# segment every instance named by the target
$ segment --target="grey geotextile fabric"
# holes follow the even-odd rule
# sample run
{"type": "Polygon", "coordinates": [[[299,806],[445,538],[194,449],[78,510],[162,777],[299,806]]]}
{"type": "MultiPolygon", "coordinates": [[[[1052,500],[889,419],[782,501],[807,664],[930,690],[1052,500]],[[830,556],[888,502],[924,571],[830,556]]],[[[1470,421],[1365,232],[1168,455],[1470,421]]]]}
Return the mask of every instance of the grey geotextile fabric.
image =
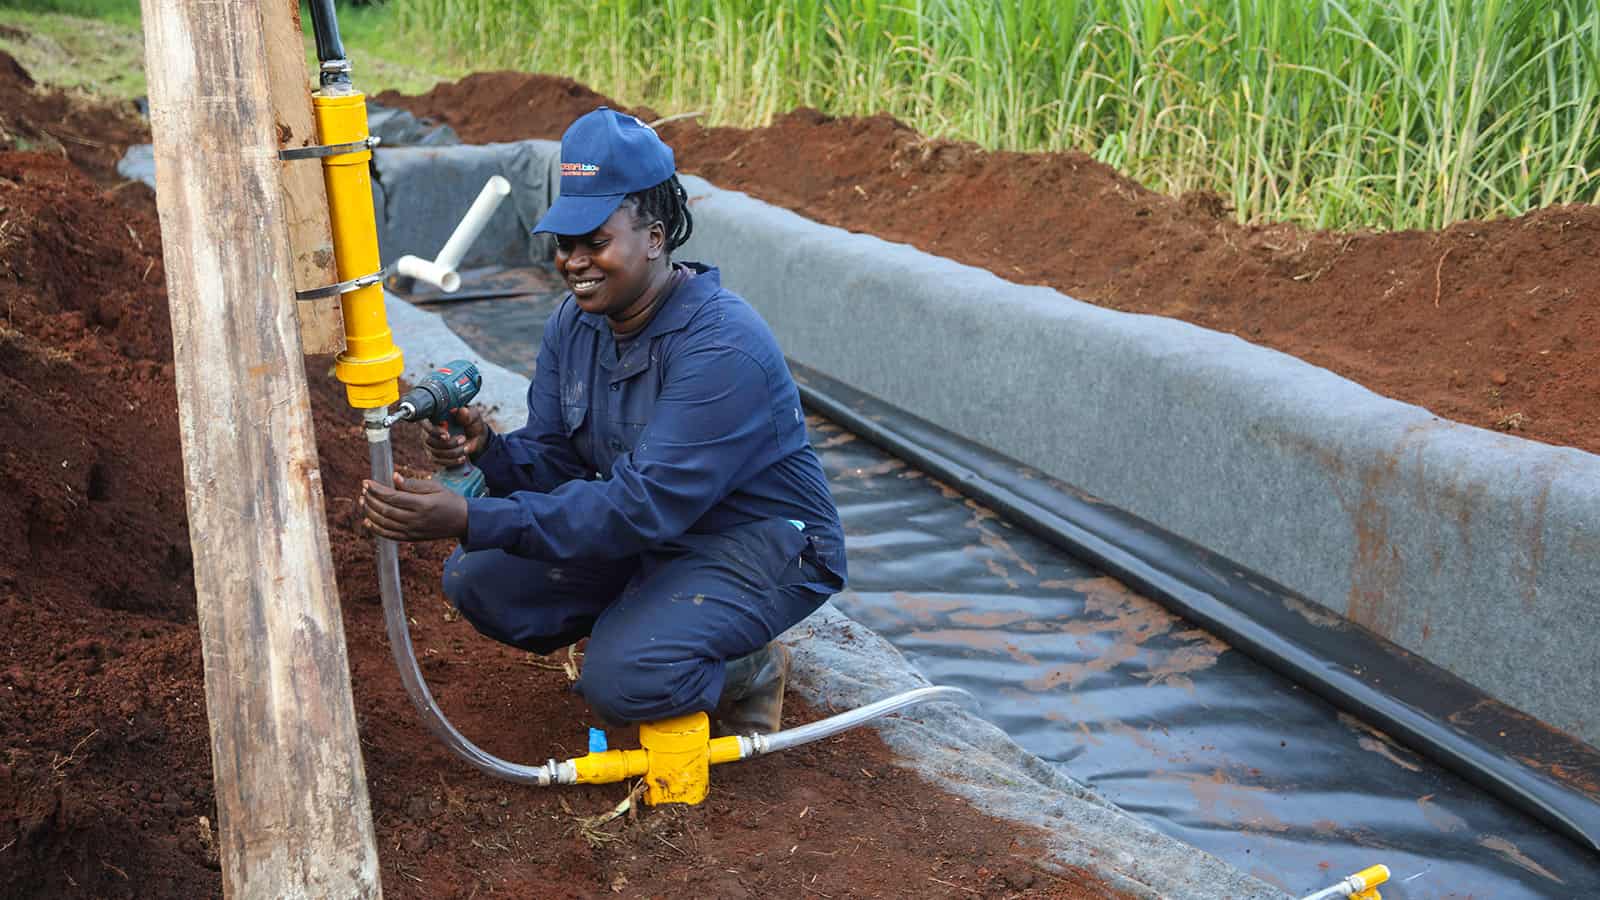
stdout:
{"type": "Polygon", "coordinates": [[[368,126],[369,134],[380,139],[380,146],[390,147],[409,146],[442,146],[460,144],[459,137],[450,126],[427,120],[420,119],[407,110],[385,107],[369,100],[367,104],[368,126]]]}
{"type": "Polygon", "coordinates": [[[402,350],[405,368],[402,377],[410,383],[416,383],[436,368],[453,360],[465,358],[476,361],[484,382],[474,403],[483,408],[493,427],[502,432],[519,428],[526,421],[528,379],[524,374],[511,371],[484,358],[451,331],[440,316],[418,308],[385,291],[388,322],[396,343],[402,350]]]}
{"type": "Polygon", "coordinates": [[[1600,456],[1447,421],[1285,354],[1175,319],[1124,313],[1077,301],[1049,288],[1020,285],[905,245],[825,226],[737,193],[686,178],[696,228],[685,258],[716,260],[728,285],[749,299],[773,327],[790,358],[1028,465],[1230,559],[1354,620],[1520,709],[1592,743],[1600,742],[1600,660],[1592,640],[1600,623],[1600,456]]]}
{"type": "Polygon", "coordinates": [[[154,190],[156,186],[155,175],[155,165],[152,144],[139,144],[128,147],[123,156],[118,162],[116,168],[119,175],[130,181],[142,181],[154,190]]]}
{"type": "MultiPolygon", "coordinates": [[[[371,168],[376,223],[383,266],[407,254],[433,260],[490,177],[501,174],[514,186],[512,194],[503,201],[459,265],[460,270],[491,264],[522,264],[549,259],[549,237],[530,235],[530,229],[553,201],[558,180],[556,159],[531,142],[477,146],[455,145],[389,147],[379,144],[371,168]],[[404,190],[388,191],[385,183],[404,184],[404,190]]],[[[152,144],[131,145],[117,164],[118,174],[129,180],[139,180],[155,189],[155,166],[152,144]]]]}
{"type": "Polygon", "coordinates": [[[529,141],[505,144],[386,148],[381,146],[373,152],[373,186],[380,251],[384,266],[407,254],[433,260],[491,176],[503,175],[513,186],[512,194],[502,202],[457,268],[465,269],[490,264],[516,265],[549,259],[549,238],[530,235],[531,228],[553,201],[557,185],[558,159],[529,141]],[[390,190],[390,185],[403,185],[403,189],[390,190]]]}

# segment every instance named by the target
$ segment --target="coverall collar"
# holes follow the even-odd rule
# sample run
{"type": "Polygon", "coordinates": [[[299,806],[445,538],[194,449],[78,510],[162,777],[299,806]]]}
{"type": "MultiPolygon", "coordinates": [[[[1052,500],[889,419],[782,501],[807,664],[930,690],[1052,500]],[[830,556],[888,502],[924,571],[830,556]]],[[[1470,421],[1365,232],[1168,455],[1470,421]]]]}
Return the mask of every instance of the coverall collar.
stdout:
{"type": "MultiPolygon", "coordinates": [[[[634,345],[647,345],[650,338],[685,328],[700,307],[720,289],[720,273],[718,268],[695,262],[682,263],[689,271],[689,277],[681,282],[664,301],[650,321],[630,342],[634,345]]],[[[581,312],[578,321],[605,334],[610,334],[610,327],[604,315],[581,312]]]]}

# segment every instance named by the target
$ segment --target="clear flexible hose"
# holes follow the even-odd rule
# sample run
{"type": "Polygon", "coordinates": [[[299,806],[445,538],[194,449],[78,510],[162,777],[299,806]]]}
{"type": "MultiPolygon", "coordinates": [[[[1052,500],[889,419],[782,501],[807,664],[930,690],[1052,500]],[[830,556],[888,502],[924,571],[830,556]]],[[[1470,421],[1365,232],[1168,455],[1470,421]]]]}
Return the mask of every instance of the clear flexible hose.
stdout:
{"type": "MultiPolygon", "coordinates": [[[[471,742],[448,721],[430,693],[416,659],[403,602],[396,543],[381,537],[375,539],[380,591],[388,640],[404,687],[428,729],[456,755],[486,775],[521,784],[543,786],[572,780],[560,778],[561,765],[554,760],[539,766],[518,765],[496,757],[471,742]]],[[[834,716],[788,730],[741,739],[741,750],[749,743],[745,757],[768,754],[822,739],[917,704],[941,700],[975,702],[973,696],[963,689],[947,686],[929,686],[908,691],[834,716]]],[[[384,426],[385,408],[365,411],[372,481],[386,485],[393,482],[393,457],[388,428],[384,426]]]]}
{"type": "Polygon", "coordinates": [[[791,729],[773,733],[753,736],[755,755],[775,752],[819,740],[920,703],[942,700],[975,703],[975,698],[965,690],[956,687],[934,685],[904,692],[862,707],[791,729]]]}
{"type": "MultiPolygon", "coordinates": [[[[380,537],[375,539],[380,590],[387,634],[395,662],[406,690],[428,729],[454,753],[473,767],[491,776],[520,784],[546,786],[556,782],[557,765],[553,760],[545,765],[529,766],[512,763],[494,756],[471,742],[446,719],[429,691],[416,659],[409,631],[401,589],[397,546],[393,541],[380,537]]],[[[372,481],[386,485],[393,481],[393,455],[388,429],[382,426],[385,409],[368,410],[365,415],[372,481]]]]}

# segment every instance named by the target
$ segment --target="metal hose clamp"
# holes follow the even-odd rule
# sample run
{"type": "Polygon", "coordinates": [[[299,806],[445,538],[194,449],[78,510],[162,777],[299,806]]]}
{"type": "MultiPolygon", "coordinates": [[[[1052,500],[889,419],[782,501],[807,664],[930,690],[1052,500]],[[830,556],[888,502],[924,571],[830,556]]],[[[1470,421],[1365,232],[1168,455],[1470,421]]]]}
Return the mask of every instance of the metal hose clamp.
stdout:
{"type": "Polygon", "coordinates": [[[312,145],[303,147],[283,149],[278,152],[280,160],[287,161],[322,158],[337,155],[360,152],[373,149],[381,143],[381,138],[373,134],[360,141],[329,145],[312,145]]]}
{"type": "Polygon", "coordinates": [[[295,292],[295,300],[313,300],[348,293],[380,282],[386,277],[387,269],[380,269],[379,271],[353,279],[321,287],[295,292]]]}

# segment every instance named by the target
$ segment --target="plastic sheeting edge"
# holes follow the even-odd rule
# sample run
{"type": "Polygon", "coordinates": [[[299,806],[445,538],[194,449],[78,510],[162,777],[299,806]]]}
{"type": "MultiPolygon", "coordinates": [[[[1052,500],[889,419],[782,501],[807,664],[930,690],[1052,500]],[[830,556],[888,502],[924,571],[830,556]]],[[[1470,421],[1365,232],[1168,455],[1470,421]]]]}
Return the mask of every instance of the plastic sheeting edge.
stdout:
{"type": "MultiPolygon", "coordinates": [[[[1434,664],[1340,618],[1321,607],[1198,546],[998,454],[791,360],[790,364],[806,406],[990,506],[1021,527],[1115,577],[1216,634],[1269,667],[1335,705],[1371,723],[1461,777],[1594,853],[1600,854],[1600,802],[1517,761],[1483,740],[1446,723],[1462,710],[1497,710],[1505,720],[1521,722],[1522,715],[1434,664]],[[1375,685],[1387,681],[1411,687],[1412,702],[1403,701],[1375,685]],[[1429,705],[1429,696],[1450,698],[1449,704],[1429,705]],[[1352,659],[1360,659],[1360,675],[1350,667],[1352,659]]],[[[1594,749],[1554,730],[1541,733],[1545,749],[1569,756],[1600,759],[1594,749]]]]}

